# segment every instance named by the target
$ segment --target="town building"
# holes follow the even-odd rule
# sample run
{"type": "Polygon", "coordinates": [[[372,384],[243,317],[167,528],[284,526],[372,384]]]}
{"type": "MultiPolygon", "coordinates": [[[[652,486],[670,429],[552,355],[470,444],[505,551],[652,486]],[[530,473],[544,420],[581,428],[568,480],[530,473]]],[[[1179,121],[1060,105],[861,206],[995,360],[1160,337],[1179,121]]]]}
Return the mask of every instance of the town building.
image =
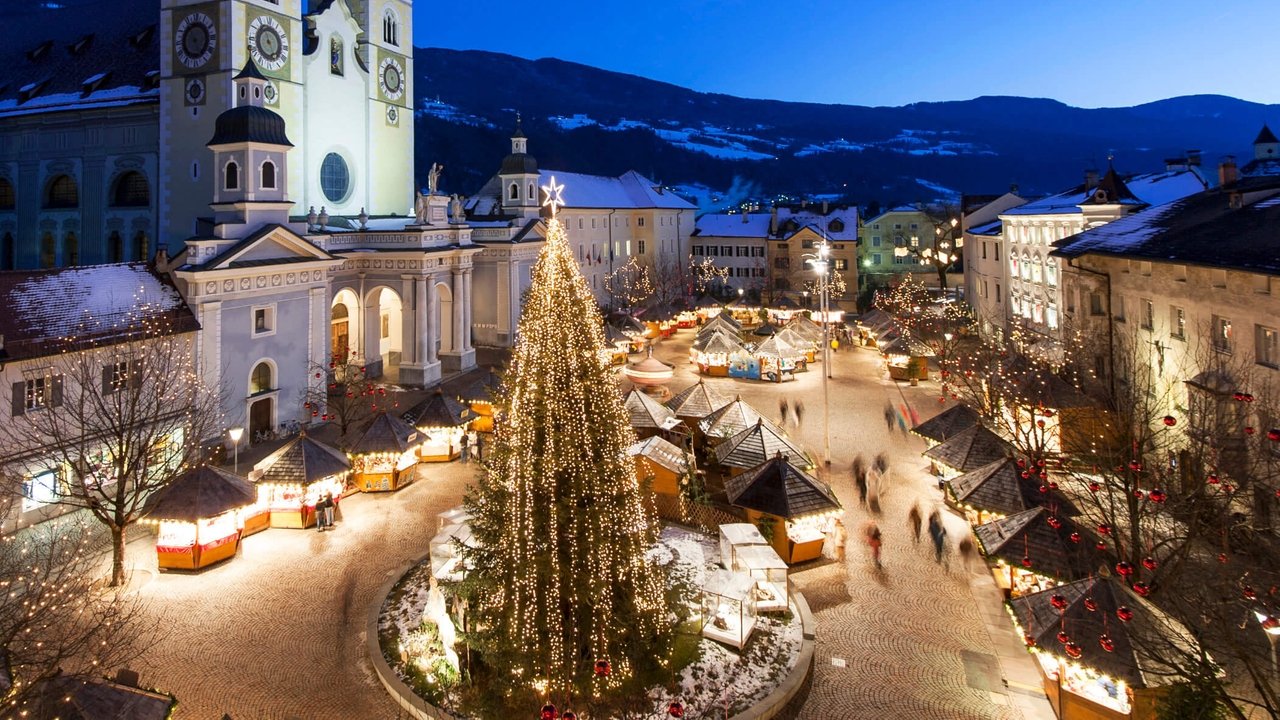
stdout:
{"type": "Polygon", "coordinates": [[[931,247],[936,230],[936,220],[929,212],[913,205],[900,205],[892,208],[864,221],[858,230],[858,245],[859,275],[863,289],[885,287],[893,283],[898,276],[907,273],[917,273],[919,279],[927,285],[938,286],[937,269],[918,255],[923,248],[931,247]]]}
{"type": "MultiPolygon", "coordinates": [[[[963,270],[963,293],[980,324],[993,311],[989,308],[1003,300],[1003,276],[995,277],[1003,268],[998,257],[998,244],[992,240],[999,238],[1002,225],[999,214],[1028,202],[1012,186],[1009,192],[996,196],[963,196],[961,200],[960,241],[963,270]]],[[[988,320],[987,335],[992,333],[988,320]]]]}

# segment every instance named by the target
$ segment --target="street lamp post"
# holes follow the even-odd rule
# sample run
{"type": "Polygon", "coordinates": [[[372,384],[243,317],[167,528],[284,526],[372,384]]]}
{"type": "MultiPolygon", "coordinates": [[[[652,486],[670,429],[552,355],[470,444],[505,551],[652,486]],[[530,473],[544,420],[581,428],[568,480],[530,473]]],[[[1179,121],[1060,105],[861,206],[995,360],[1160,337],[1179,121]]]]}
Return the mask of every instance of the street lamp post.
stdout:
{"type": "Polygon", "coordinates": [[[243,427],[230,428],[228,432],[233,443],[234,463],[234,470],[237,475],[238,473],[238,449],[239,443],[243,436],[245,431],[243,427]]]}
{"type": "Polygon", "coordinates": [[[824,464],[831,465],[829,419],[829,387],[828,380],[831,376],[830,333],[828,320],[829,296],[828,278],[827,274],[829,246],[824,238],[818,246],[818,253],[805,256],[810,258],[814,269],[818,276],[819,307],[822,323],[822,355],[824,370],[822,379],[824,420],[824,464]]]}

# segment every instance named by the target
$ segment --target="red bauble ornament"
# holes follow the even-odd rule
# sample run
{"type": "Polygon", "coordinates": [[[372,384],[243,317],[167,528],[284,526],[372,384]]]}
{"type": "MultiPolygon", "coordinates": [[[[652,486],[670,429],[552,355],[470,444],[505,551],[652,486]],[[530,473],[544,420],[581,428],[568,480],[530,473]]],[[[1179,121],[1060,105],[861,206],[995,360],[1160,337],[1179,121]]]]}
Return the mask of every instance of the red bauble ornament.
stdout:
{"type": "Polygon", "coordinates": [[[1156,488],[1151,490],[1148,496],[1151,501],[1158,503],[1163,503],[1167,498],[1166,494],[1162,489],[1156,488]]]}
{"type": "Polygon", "coordinates": [[[1064,596],[1055,593],[1051,597],[1050,602],[1053,607],[1061,612],[1061,611],[1065,610],[1068,605],[1068,601],[1064,596]]]}
{"type": "Polygon", "coordinates": [[[1048,491],[1048,487],[1042,484],[1038,488],[1039,492],[1043,493],[1047,493],[1048,491]]]}
{"type": "Polygon", "coordinates": [[[1023,638],[1025,644],[1030,647],[1034,647],[1036,644],[1035,638],[1028,634],[1024,634],[1023,638]]]}
{"type": "Polygon", "coordinates": [[[1234,400],[1239,401],[1244,401],[1244,393],[1240,392],[1235,392],[1233,395],[1234,400]]]}
{"type": "Polygon", "coordinates": [[[1133,616],[1132,610],[1126,606],[1120,606],[1116,611],[1117,618],[1126,623],[1132,620],[1133,616]]]}
{"type": "Polygon", "coordinates": [[[1228,558],[1226,554],[1219,554],[1218,556],[1218,560],[1223,563],[1224,563],[1228,562],[1228,558]]]}
{"type": "Polygon", "coordinates": [[[1140,472],[1142,469],[1142,465],[1140,461],[1136,460],[1131,460],[1128,465],[1129,469],[1135,472],[1140,472]]]}
{"type": "Polygon", "coordinates": [[[1208,483],[1213,484],[1218,484],[1220,481],[1219,477],[1215,474],[1210,474],[1207,478],[1208,483]]]}
{"type": "Polygon", "coordinates": [[[350,398],[354,397],[354,393],[352,392],[348,392],[347,395],[348,398],[350,398]]]}
{"type": "Polygon", "coordinates": [[[1022,565],[1028,568],[1032,567],[1032,561],[1028,556],[1024,556],[1021,561],[1022,565]]]}
{"type": "Polygon", "coordinates": [[[1057,490],[1059,485],[1055,482],[1049,482],[1048,485],[1050,490],[1057,490]]]}
{"type": "Polygon", "coordinates": [[[547,704],[542,707],[540,715],[541,720],[556,720],[557,716],[557,708],[551,704],[547,704]]]}
{"type": "Polygon", "coordinates": [[[674,701],[669,704],[668,711],[668,715],[673,718],[682,718],[684,714],[684,710],[682,704],[678,701],[674,701]]]}
{"type": "Polygon", "coordinates": [[[1149,570],[1155,570],[1158,566],[1158,562],[1152,557],[1147,557],[1142,560],[1143,567],[1149,570]]]}
{"type": "Polygon", "coordinates": [[[1255,433],[1255,429],[1251,426],[1247,426],[1243,429],[1246,435],[1251,435],[1255,433]]]}
{"type": "Polygon", "coordinates": [[[1038,467],[1044,467],[1046,464],[1045,460],[1041,459],[1036,462],[1038,467]]]}
{"type": "Polygon", "coordinates": [[[1018,467],[1023,468],[1027,467],[1026,466],[1026,461],[1022,459],[1018,459],[1017,462],[1018,467]]]}
{"type": "Polygon", "coordinates": [[[1020,474],[1023,479],[1029,479],[1030,477],[1030,472],[1026,470],[1023,470],[1020,474]]]}
{"type": "Polygon", "coordinates": [[[1096,547],[1098,551],[1104,552],[1108,549],[1106,543],[1100,540],[1096,543],[1096,547]]]}
{"type": "Polygon", "coordinates": [[[1256,591],[1249,585],[1243,585],[1242,590],[1243,594],[1246,599],[1252,600],[1256,598],[1256,591]]]}
{"type": "Polygon", "coordinates": [[[1112,526],[1107,523],[1100,523],[1097,527],[1098,532],[1103,535],[1109,535],[1112,531],[1112,526]]]}
{"type": "Polygon", "coordinates": [[[608,676],[611,672],[611,667],[609,661],[605,660],[598,660],[594,666],[594,671],[597,676],[602,677],[608,676]]]}
{"type": "Polygon", "coordinates": [[[1100,646],[1107,652],[1113,652],[1115,648],[1115,642],[1105,633],[1099,637],[1100,646]]]}
{"type": "Polygon", "coordinates": [[[1116,572],[1122,577],[1128,577],[1132,575],[1134,571],[1133,567],[1128,562],[1122,561],[1116,564],[1115,567],[1116,572]]]}
{"type": "Polygon", "coordinates": [[[1070,637],[1064,629],[1063,631],[1058,632],[1057,637],[1058,641],[1065,644],[1070,642],[1070,637]]]}
{"type": "Polygon", "coordinates": [[[1142,499],[1145,494],[1141,489],[1137,489],[1132,493],[1136,499],[1142,499]]]}
{"type": "Polygon", "coordinates": [[[577,716],[573,711],[567,710],[562,714],[562,720],[577,720],[577,716]]]}
{"type": "Polygon", "coordinates": [[[318,415],[318,411],[313,411],[311,415],[313,416],[311,417],[317,417],[318,415]]]}
{"type": "Polygon", "coordinates": [[[321,373],[317,372],[315,375],[315,379],[316,377],[317,379],[321,377],[321,373]]]}
{"type": "Polygon", "coordinates": [[[944,397],[939,397],[939,402],[941,403],[945,403],[946,398],[944,397]]]}
{"type": "Polygon", "coordinates": [[[1055,529],[1060,528],[1062,524],[1060,520],[1054,516],[1049,516],[1047,519],[1048,524],[1055,529]]]}
{"type": "Polygon", "coordinates": [[[1150,593],[1150,588],[1145,582],[1140,581],[1133,583],[1133,590],[1139,595],[1146,598],[1150,593]]]}
{"type": "Polygon", "coordinates": [[[1097,601],[1090,596],[1086,597],[1083,603],[1086,608],[1091,611],[1096,611],[1098,607],[1097,601]]]}
{"type": "Polygon", "coordinates": [[[366,368],[367,367],[363,366],[360,369],[361,374],[366,372],[366,368]]]}
{"type": "Polygon", "coordinates": [[[1280,429],[1276,429],[1272,428],[1274,429],[1269,430],[1267,434],[1268,439],[1273,442],[1280,442],[1280,429]]]}
{"type": "Polygon", "coordinates": [[[1093,481],[1088,484],[1088,489],[1092,492],[1097,492],[1101,490],[1101,484],[1095,481],[1093,481]]]}
{"type": "Polygon", "coordinates": [[[1082,653],[1082,650],[1078,644],[1074,642],[1067,642],[1064,649],[1068,656],[1074,659],[1081,657],[1082,653]]]}
{"type": "Polygon", "coordinates": [[[1072,542],[1077,543],[1081,542],[1081,535],[1077,532],[1072,532],[1069,536],[1072,542]]]}
{"type": "Polygon", "coordinates": [[[1245,402],[1253,402],[1254,398],[1253,394],[1245,393],[1243,398],[1245,402]]]}
{"type": "Polygon", "coordinates": [[[336,384],[330,384],[329,387],[329,389],[336,389],[336,384]]]}
{"type": "Polygon", "coordinates": [[[1177,419],[1169,414],[1163,418],[1164,425],[1171,427],[1176,425],[1177,419]]]}
{"type": "Polygon", "coordinates": [[[1045,424],[1044,420],[1037,420],[1036,423],[1039,428],[1044,428],[1045,424]]]}
{"type": "Polygon", "coordinates": [[[1260,624],[1263,630],[1270,633],[1280,627],[1280,620],[1273,616],[1269,616],[1260,621],[1260,624]]]}

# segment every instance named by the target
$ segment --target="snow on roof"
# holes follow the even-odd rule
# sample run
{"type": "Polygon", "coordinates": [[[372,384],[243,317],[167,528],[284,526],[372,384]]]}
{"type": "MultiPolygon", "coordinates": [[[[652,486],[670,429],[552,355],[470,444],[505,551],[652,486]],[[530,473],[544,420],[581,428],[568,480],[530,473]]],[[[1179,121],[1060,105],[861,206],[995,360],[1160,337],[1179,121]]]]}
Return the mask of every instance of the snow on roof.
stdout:
{"type": "Polygon", "coordinates": [[[769,214],[754,213],[738,214],[717,214],[704,214],[696,220],[696,232],[698,236],[725,237],[740,237],[765,239],[769,234],[769,229],[771,218],[769,214]]]}
{"type": "Polygon", "coordinates": [[[993,221],[977,226],[968,229],[967,232],[972,235],[998,235],[1002,227],[1002,221],[998,219],[993,221]]]}
{"type": "Polygon", "coordinates": [[[194,316],[177,290],[142,263],[134,263],[48,270],[0,272],[0,305],[7,309],[0,317],[0,331],[4,338],[3,352],[10,358],[37,357],[60,351],[59,342],[73,338],[98,337],[98,344],[110,344],[102,339],[123,341],[138,334],[141,322],[168,317],[171,321],[162,331],[162,335],[199,329],[194,316]]]}
{"type": "Polygon", "coordinates": [[[687,209],[697,209],[694,205],[673,193],[661,191],[657,184],[632,170],[618,177],[610,177],[542,169],[539,174],[548,183],[553,176],[557,183],[564,185],[563,196],[566,208],[597,208],[624,209],[657,208],[682,210],[687,209]]]}
{"type": "MultiPolygon", "coordinates": [[[[829,206],[827,214],[822,214],[821,205],[811,205],[801,208],[783,206],[777,207],[777,227],[773,237],[778,238],[786,237],[806,227],[811,227],[815,233],[824,234],[833,241],[857,242],[858,229],[858,211],[856,206],[829,206]]],[[[698,218],[696,224],[696,235],[706,237],[769,238],[772,219],[772,212],[751,213],[743,214],[706,214],[698,218]]]]}
{"type": "MultiPolygon", "coordinates": [[[[1200,174],[1192,170],[1140,174],[1125,181],[1127,186],[1134,195],[1149,206],[1159,206],[1205,190],[1209,185],[1200,174]]],[[[1015,216],[1081,213],[1079,206],[1090,197],[1083,184],[1065,191],[1009,209],[1002,215],[1015,216]]]]}

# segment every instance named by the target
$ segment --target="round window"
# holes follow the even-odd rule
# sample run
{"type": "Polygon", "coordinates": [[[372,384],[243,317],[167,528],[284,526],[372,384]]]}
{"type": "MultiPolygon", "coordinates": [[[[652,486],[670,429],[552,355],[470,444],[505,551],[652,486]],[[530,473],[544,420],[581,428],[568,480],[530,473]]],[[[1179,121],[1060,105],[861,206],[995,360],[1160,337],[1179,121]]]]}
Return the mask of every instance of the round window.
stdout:
{"type": "Polygon", "coordinates": [[[320,174],[321,187],[324,195],[331,202],[338,203],[345,199],[348,193],[350,182],[348,166],[341,156],[336,153],[329,153],[322,162],[320,174]]]}

